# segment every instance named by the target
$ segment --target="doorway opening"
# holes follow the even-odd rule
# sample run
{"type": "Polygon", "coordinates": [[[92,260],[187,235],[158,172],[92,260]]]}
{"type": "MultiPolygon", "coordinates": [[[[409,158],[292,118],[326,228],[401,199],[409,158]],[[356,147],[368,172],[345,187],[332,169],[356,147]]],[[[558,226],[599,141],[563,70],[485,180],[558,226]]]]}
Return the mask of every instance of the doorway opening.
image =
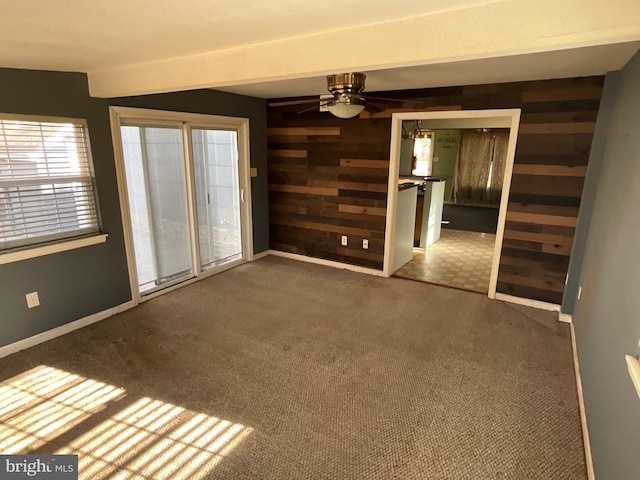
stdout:
{"type": "Polygon", "coordinates": [[[472,291],[495,297],[498,269],[520,114],[519,110],[458,111],[454,112],[410,112],[393,115],[384,266],[385,274],[472,291]]]}
{"type": "Polygon", "coordinates": [[[248,120],[243,119],[119,107],[110,107],[122,214],[133,300],[138,302],[164,292],[179,285],[232,267],[251,259],[252,253],[248,150],[248,120]]]}

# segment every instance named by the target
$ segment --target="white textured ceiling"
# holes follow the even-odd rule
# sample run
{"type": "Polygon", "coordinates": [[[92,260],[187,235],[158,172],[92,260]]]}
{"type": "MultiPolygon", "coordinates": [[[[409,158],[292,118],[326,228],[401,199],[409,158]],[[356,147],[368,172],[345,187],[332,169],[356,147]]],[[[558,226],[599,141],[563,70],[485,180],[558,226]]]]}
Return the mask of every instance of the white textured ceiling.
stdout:
{"type": "Polygon", "coordinates": [[[640,0],[381,0],[325,0],[318,2],[291,0],[0,0],[0,67],[77,71],[88,72],[90,93],[101,98],[204,88],[214,88],[263,97],[292,96],[325,92],[325,74],[357,70],[368,73],[368,91],[598,74],[622,67],[637,48],[640,37],[640,0]]]}
{"type": "Polygon", "coordinates": [[[505,0],[325,0],[316,2],[300,0],[12,0],[0,0],[0,66],[86,72],[124,65],[232,48],[380,22],[384,22],[438,12],[444,12],[466,7],[500,2],[505,0]]]}

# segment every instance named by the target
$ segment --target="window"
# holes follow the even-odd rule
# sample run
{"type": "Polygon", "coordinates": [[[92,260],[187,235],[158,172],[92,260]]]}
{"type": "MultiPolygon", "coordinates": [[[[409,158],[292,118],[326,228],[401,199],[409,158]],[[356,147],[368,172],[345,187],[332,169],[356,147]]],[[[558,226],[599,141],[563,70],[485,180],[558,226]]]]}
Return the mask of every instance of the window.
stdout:
{"type": "Polygon", "coordinates": [[[69,119],[40,119],[36,117],[4,116],[0,117],[0,252],[23,247],[98,233],[99,226],[95,195],[93,170],[91,162],[86,125],[83,120],[69,119]]]}
{"type": "Polygon", "coordinates": [[[431,176],[432,172],[433,150],[433,132],[423,132],[418,136],[414,137],[413,157],[415,158],[415,167],[412,171],[412,175],[421,176],[431,176]]]}

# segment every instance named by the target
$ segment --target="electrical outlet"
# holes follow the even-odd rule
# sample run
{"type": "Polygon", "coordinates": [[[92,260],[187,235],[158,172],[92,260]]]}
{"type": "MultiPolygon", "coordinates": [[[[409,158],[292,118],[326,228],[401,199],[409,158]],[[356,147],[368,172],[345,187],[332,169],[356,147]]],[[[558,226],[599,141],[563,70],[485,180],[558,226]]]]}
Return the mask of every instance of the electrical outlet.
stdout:
{"type": "Polygon", "coordinates": [[[363,239],[363,241],[362,245],[363,249],[368,249],[369,247],[369,243],[368,239],[363,239]]]}
{"type": "Polygon", "coordinates": [[[32,292],[25,295],[28,308],[34,308],[39,306],[40,305],[39,296],[37,291],[33,292],[32,292]]]}
{"type": "Polygon", "coordinates": [[[347,246],[348,243],[348,239],[346,235],[342,235],[341,240],[341,245],[343,246],[347,246]]]}
{"type": "Polygon", "coordinates": [[[580,300],[581,299],[582,287],[580,284],[577,295],[577,300],[580,300]]]}

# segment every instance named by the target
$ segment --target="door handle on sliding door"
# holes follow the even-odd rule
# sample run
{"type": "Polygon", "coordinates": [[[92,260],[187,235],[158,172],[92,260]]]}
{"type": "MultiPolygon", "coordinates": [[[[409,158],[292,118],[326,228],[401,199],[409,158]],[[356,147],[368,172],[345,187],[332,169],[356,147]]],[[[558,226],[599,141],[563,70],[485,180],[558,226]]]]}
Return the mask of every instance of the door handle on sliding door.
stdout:
{"type": "Polygon", "coordinates": [[[244,193],[244,189],[241,189],[240,191],[241,203],[245,203],[244,193]]]}

